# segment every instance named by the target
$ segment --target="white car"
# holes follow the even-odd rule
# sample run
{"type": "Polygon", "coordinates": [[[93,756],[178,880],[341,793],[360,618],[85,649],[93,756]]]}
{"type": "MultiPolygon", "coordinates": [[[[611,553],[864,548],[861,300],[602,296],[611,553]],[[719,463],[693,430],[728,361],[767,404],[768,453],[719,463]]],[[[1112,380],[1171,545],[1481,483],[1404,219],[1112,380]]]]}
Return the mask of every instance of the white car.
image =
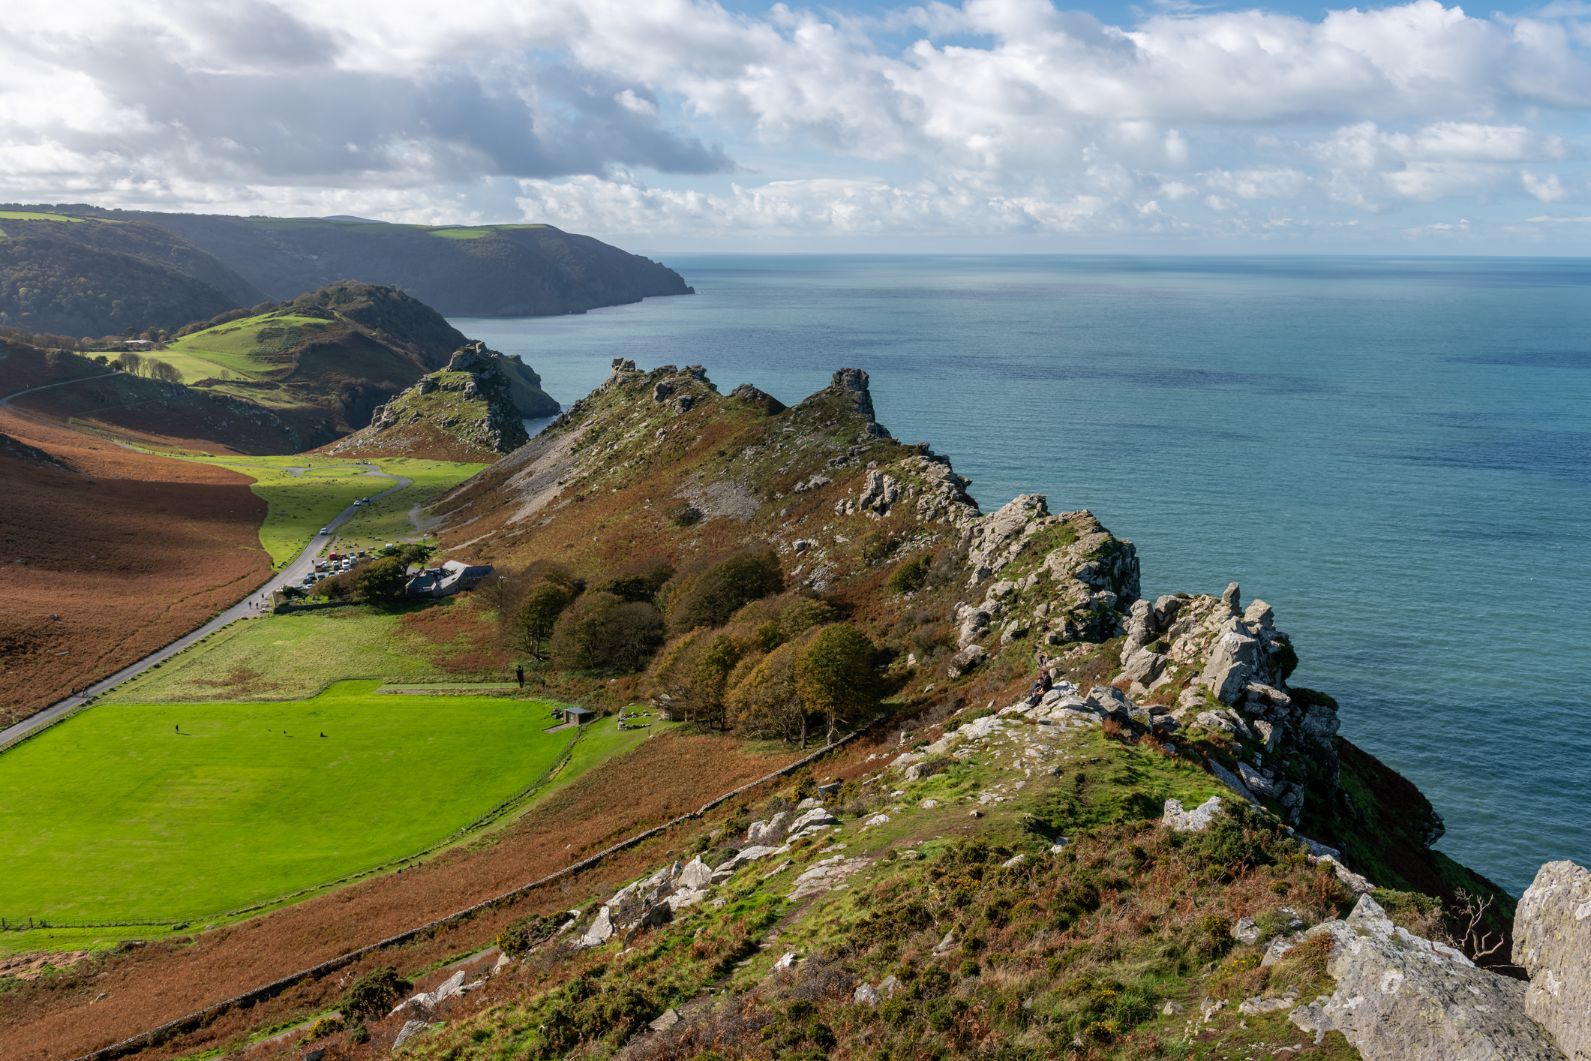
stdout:
{"type": "Polygon", "coordinates": [[[324,536],[330,534],[330,527],[322,527],[319,532],[319,535],[324,536]]]}

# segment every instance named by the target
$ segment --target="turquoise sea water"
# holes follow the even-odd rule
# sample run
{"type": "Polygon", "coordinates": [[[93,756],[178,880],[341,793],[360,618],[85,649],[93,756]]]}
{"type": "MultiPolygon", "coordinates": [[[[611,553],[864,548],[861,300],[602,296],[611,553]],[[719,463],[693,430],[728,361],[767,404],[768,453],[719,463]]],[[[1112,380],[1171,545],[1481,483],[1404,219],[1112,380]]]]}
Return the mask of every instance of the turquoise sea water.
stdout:
{"type": "Polygon", "coordinates": [[[790,402],[821,387],[841,365],[868,369],[879,418],[903,441],[925,440],[952,459],[986,512],[1024,490],[1047,494],[1053,511],[1086,506],[1141,550],[1145,592],[1218,592],[1232,578],[1273,605],[1304,661],[1294,682],[1328,690],[1342,702],[1343,733],[1415,779],[1448,821],[1442,848],[1518,893],[1547,858],[1591,859],[1591,260],[1498,259],[670,257],[698,293],[573,317],[453,322],[497,349],[524,354],[554,396],[569,403],[603,380],[612,357],[705,366],[722,391],[747,380],[790,402]]]}

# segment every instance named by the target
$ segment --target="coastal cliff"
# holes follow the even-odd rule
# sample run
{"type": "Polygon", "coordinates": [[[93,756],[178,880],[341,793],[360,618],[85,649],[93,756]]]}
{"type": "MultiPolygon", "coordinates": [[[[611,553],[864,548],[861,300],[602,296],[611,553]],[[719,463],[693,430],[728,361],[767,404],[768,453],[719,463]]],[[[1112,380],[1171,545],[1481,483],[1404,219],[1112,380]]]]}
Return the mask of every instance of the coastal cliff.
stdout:
{"type": "Polygon", "coordinates": [[[1053,1056],[1584,1057],[1586,943],[1578,929],[1586,872],[1564,863],[1548,867],[1519,908],[1502,890],[1434,850],[1443,822],[1413,785],[1340,734],[1336,704],[1326,693],[1289,685],[1299,654],[1271,606],[1230,585],[1221,593],[1142,597],[1138,551],[1084,510],[1052,512],[1045,497],[1025,494],[985,515],[946,457],[896,440],[876,419],[865,372],[841,370],[826,388],[791,407],[750,386],[723,395],[698,366],[644,371],[617,360],[608,382],[440,505],[444,548],[462,546],[534,584],[550,555],[586,579],[644,564],[687,573],[750,541],[776,556],[783,593],[692,630],[674,618],[693,582],[674,577],[657,596],[672,631],[651,662],[583,687],[576,671],[545,677],[597,705],[650,698],[655,711],[714,727],[804,739],[824,731],[778,683],[838,619],[872,642],[877,708],[850,720],[828,715],[828,739],[857,735],[730,820],[704,820],[697,842],[623,889],[513,923],[495,968],[438,984],[380,1030],[414,1056],[668,1056],[976,1052],[1053,1056]],[[490,1001],[462,993],[491,979],[490,1001]]]}

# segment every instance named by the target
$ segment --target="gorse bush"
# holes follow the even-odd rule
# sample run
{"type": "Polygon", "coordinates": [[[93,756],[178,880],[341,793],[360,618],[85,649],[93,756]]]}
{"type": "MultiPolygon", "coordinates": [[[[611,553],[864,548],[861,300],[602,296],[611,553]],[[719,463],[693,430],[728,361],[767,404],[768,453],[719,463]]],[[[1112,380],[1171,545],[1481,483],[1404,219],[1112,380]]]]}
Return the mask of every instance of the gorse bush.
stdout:
{"type": "Polygon", "coordinates": [[[412,984],[400,976],[391,966],[377,969],[363,975],[352,984],[343,999],[341,1009],[345,1019],[356,1021],[367,1021],[385,1017],[402,996],[412,989],[412,984]]]}
{"type": "Polygon", "coordinates": [[[932,565],[932,559],[926,555],[919,555],[901,562],[891,572],[886,581],[886,589],[897,595],[903,595],[921,589],[927,582],[932,565]]]}

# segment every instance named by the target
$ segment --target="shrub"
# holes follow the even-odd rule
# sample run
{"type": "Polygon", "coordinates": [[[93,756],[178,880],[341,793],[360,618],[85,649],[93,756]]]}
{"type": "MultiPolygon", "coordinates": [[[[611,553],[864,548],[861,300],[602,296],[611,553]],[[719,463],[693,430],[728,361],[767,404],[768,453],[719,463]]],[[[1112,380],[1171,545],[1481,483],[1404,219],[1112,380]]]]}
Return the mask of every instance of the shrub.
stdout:
{"type": "Polygon", "coordinates": [[[894,552],[899,547],[899,540],[880,531],[872,531],[862,541],[860,551],[863,561],[870,566],[881,562],[894,552]]]}
{"type": "Polygon", "coordinates": [[[341,1008],[344,1018],[362,1022],[385,1017],[403,995],[412,989],[412,984],[398,975],[393,967],[388,966],[374,970],[362,976],[352,984],[344,997],[341,1008]]]}
{"type": "Polygon", "coordinates": [[[337,1014],[327,1014],[318,1018],[309,1026],[304,1035],[304,1042],[312,1041],[342,1030],[345,1026],[343,1018],[337,1014]]]}
{"type": "Polygon", "coordinates": [[[796,691],[794,666],[796,653],[795,645],[787,643],[770,652],[733,685],[726,697],[726,722],[743,736],[780,739],[805,745],[809,721],[796,691]]]}
{"type": "Polygon", "coordinates": [[[570,586],[554,581],[543,581],[532,587],[518,604],[512,629],[514,644],[540,659],[543,647],[552,634],[559,618],[575,598],[570,586]]]}
{"type": "Polygon", "coordinates": [[[699,523],[703,517],[701,510],[687,502],[682,501],[671,506],[666,513],[668,519],[675,525],[681,527],[687,527],[699,523]]]}
{"type": "Polygon", "coordinates": [[[548,915],[534,915],[518,919],[506,925],[498,937],[497,944],[501,950],[511,958],[520,958],[551,938],[568,919],[567,912],[548,915]]]}
{"type": "Polygon", "coordinates": [[[673,567],[667,560],[653,559],[628,564],[611,577],[595,585],[595,589],[613,594],[625,600],[635,602],[652,602],[674,573],[673,567]]]}
{"type": "Polygon", "coordinates": [[[628,602],[609,592],[592,592],[583,595],[563,611],[555,624],[549,646],[552,660],[564,669],[614,673],[629,673],[641,668],[663,642],[663,618],[655,605],[643,602],[628,602]]]}
{"type": "Polygon", "coordinates": [[[901,562],[891,572],[886,581],[886,587],[892,594],[903,595],[918,590],[926,584],[932,563],[931,557],[924,555],[919,555],[901,562]]]}
{"type": "Polygon", "coordinates": [[[1245,805],[1236,805],[1228,802],[1224,812],[1215,816],[1208,827],[1200,832],[1182,834],[1184,850],[1206,866],[1219,879],[1232,879],[1250,870],[1276,861],[1274,847],[1281,838],[1277,826],[1245,805]]]}
{"type": "Polygon", "coordinates": [[[878,696],[877,674],[874,669],[875,646],[859,629],[846,623],[837,623],[822,628],[798,649],[794,670],[796,692],[806,712],[823,717],[831,736],[840,725],[853,723],[876,704],[878,696]]]}
{"type": "Polygon", "coordinates": [[[671,631],[680,632],[700,626],[716,627],[724,624],[747,603],[779,593],[783,588],[783,573],[776,555],[768,548],[747,548],[697,573],[673,580],[668,598],[668,618],[671,631]]]}

